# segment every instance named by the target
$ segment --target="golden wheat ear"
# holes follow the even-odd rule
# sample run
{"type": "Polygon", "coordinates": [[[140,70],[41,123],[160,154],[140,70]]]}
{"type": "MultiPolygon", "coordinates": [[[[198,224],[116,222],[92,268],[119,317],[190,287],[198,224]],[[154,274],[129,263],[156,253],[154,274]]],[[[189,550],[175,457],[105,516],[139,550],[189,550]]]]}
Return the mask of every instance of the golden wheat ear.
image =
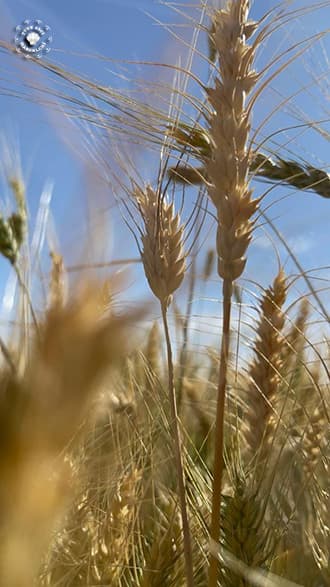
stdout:
{"type": "Polygon", "coordinates": [[[144,232],[142,238],[142,249],[141,254],[145,272],[150,288],[162,305],[168,306],[172,295],[179,287],[183,281],[185,270],[185,256],[183,248],[183,226],[180,221],[179,215],[175,213],[173,203],[167,203],[164,195],[159,194],[148,185],[144,191],[138,190],[137,198],[144,224],[144,232]]]}
{"type": "MultiPolygon", "coordinates": [[[[210,114],[208,119],[210,144],[209,153],[205,160],[206,176],[208,180],[207,189],[209,197],[216,209],[217,223],[216,247],[218,259],[218,273],[223,282],[223,316],[215,432],[215,451],[213,475],[212,506],[212,515],[210,533],[211,539],[217,543],[220,536],[220,519],[223,466],[223,445],[225,406],[230,339],[231,304],[234,283],[242,274],[245,268],[247,251],[252,238],[254,223],[254,216],[258,208],[259,200],[253,199],[249,179],[251,160],[250,142],[251,110],[248,100],[253,93],[260,77],[253,67],[258,42],[248,42],[259,25],[249,20],[250,1],[246,0],[234,0],[227,3],[225,8],[213,11],[210,40],[217,57],[215,68],[215,85],[207,89],[210,114]]],[[[209,578],[209,587],[217,587],[219,568],[218,560],[211,554],[209,578]]]]}
{"type": "Polygon", "coordinates": [[[231,566],[224,564],[221,569],[222,584],[226,587],[234,587],[245,584],[240,575],[242,566],[248,569],[257,569],[262,572],[273,553],[274,545],[270,529],[265,519],[265,510],[262,498],[247,478],[240,472],[231,479],[232,487],[231,495],[223,496],[223,520],[220,545],[224,550],[224,561],[226,561],[226,553],[230,553],[236,563],[231,566]]]}
{"type": "Polygon", "coordinates": [[[285,276],[281,268],[272,285],[265,292],[261,302],[259,323],[257,328],[254,352],[255,356],[249,368],[249,377],[250,383],[247,393],[246,401],[248,408],[245,419],[246,438],[250,459],[258,455],[264,464],[270,449],[274,432],[274,408],[282,378],[283,355],[285,314],[283,310],[283,305],[286,299],[287,287],[285,276]]]}
{"type": "Polygon", "coordinates": [[[183,244],[184,228],[179,215],[174,213],[174,203],[167,203],[165,195],[155,191],[149,185],[144,190],[138,189],[136,195],[138,206],[144,225],[141,238],[142,242],[141,256],[146,277],[150,287],[160,304],[166,344],[168,375],[168,385],[171,416],[171,425],[174,442],[174,455],[177,474],[178,491],[180,503],[183,530],[186,577],[188,587],[194,587],[194,575],[192,549],[187,500],[185,472],[183,457],[183,444],[181,435],[174,378],[174,368],[171,342],[167,316],[167,311],[172,299],[172,295],[180,286],[184,278],[186,261],[183,244]]]}

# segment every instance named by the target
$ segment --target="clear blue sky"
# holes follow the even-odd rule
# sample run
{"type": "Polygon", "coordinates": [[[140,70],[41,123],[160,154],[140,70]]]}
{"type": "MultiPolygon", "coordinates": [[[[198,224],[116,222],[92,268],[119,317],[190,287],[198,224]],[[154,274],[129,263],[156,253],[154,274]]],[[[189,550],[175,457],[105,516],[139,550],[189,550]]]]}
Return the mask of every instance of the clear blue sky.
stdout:
{"type": "MultiPolygon", "coordinates": [[[[39,18],[52,27],[54,38],[50,60],[114,88],[129,87],[133,84],[123,77],[123,65],[118,62],[105,62],[91,55],[102,55],[113,59],[156,60],[175,62],[180,54],[186,58],[186,49],[155,21],[187,25],[172,29],[187,40],[191,38],[192,30],[188,21],[174,11],[171,7],[158,4],[151,0],[12,0],[0,0],[1,19],[0,38],[10,41],[13,27],[26,18],[39,18]]],[[[1,130],[5,137],[18,138],[24,172],[28,172],[28,195],[32,229],[38,208],[40,195],[47,180],[54,182],[52,209],[61,250],[71,262],[79,262],[86,253],[85,197],[96,187],[88,183],[81,160],[76,155],[78,145],[84,142],[83,132],[66,121],[64,115],[0,92],[1,130]]],[[[277,202],[270,210],[270,214],[295,250],[305,269],[329,264],[329,238],[330,201],[310,194],[295,193],[287,189],[276,189],[267,202],[277,202]]],[[[255,124],[285,97],[299,91],[292,101],[309,119],[322,120],[329,118],[325,95],[329,90],[329,65],[324,54],[330,43],[324,40],[293,65],[288,72],[279,78],[261,100],[254,120],[255,124]],[[312,84],[312,76],[320,79],[312,84]]],[[[294,21],[265,45],[260,53],[260,65],[277,51],[324,28],[330,19],[330,6],[322,10],[312,13],[300,21],[294,21]]],[[[329,142],[316,131],[297,131],[284,133],[277,137],[279,143],[288,143],[292,153],[324,168],[329,162],[329,142]]],[[[272,278],[276,269],[276,259],[268,237],[260,232],[253,246],[246,276],[265,284],[272,278]]],[[[2,62],[0,84],[2,88],[23,90],[25,80],[31,81],[32,74],[37,83],[45,83],[47,77],[22,59],[1,55],[2,62]]],[[[108,216],[113,235],[106,250],[94,250],[96,260],[136,255],[134,240],[117,216],[108,216]]],[[[157,71],[140,66],[129,70],[129,76],[147,77],[149,83],[154,77],[158,82],[169,81],[169,73],[163,70],[157,71]]],[[[281,113],[274,116],[265,129],[266,136],[282,126],[293,125],[294,119],[281,108],[281,113]]],[[[253,12],[256,19],[275,4],[268,0],[254,3],[253,12]]],[[[143,278],[136,270],[128,277],[132,293],[136,287],[141,294],[143,278]]],[[[4,285],[8,273],[6,264],[1,262],[0,272],[4,285]]],[[[180,8],[189,14],[191,1],[180,1],[180,8]]],[[[202,70],[201,62],[196,59],[196,68],[206,80],[207,71],[202,70]]],[[[211,296],[219,286],[211,284],[208,292],[211,296]]],[[[330,271],[322,271],[322,276],[329,279],[330,271]]],[[[205,40],[201,39],[199,47],[205,49],[205,40]]],[[[302,6],[302,2],[295,2],[292,7],[302,6]]],[[[150,179],[154,179],[156,172],[153,168],[150,179]]],[[[88,153],[84,147],[84,156],[88,158],[88,153]]]]}

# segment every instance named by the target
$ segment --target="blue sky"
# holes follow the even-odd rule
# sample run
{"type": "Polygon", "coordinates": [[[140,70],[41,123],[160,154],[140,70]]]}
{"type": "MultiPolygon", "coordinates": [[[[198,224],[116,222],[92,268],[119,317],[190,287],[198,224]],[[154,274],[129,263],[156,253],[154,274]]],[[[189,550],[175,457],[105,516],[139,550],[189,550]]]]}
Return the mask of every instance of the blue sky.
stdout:
{"type": "MultiPolygon", "coordinates": [[[[188,41],[193,33],[188,20],[170,7],[150,0],[56,0],[0,0],[1,19],[0,38],[11,41],[13,27],[27,18],[39,18],[52,27],[54,40],[49,60],[114,88],[132,88],[134,76],[165,83],[171,80],[170,71],[152,69],[145,66],[129,66],[116,60],[152,60],[175,63],[179,56],[184,60],[188,54],[186,48],[172,37],[157,21],[181,25],[171,29],[188,41]],[[114,62],[97,59],[97,55],[112,58],[114,62]]],[[[51,207],[55,230],[50,232],[69,263],[136,256],[135,242],[116,213],[101,214],[100,236],[87,246],[86,202],[94,197],[102,211],[107,205],[107,195],[94,177],[86,176],[84,165],[88,160],[89,152],[84,145],[87,130],[66,119],[64,114],[0,92],[1,131],[6,140],[16,141],[20,149],[23,169],[28,181],[28,199],[33,233],[41,193],[48,180],[54,184],[51,207]],[[99,244],[106,230],[108,246],[102,248],[99,244]],[[78,153],[80,146],[84,159],[78,153]]],[[[306,269],[329,264],[329,236],[330,202],[319,197],[282,188],[273,191],[266,203],[274,205],[268,210],[306,269]]],[[[303,111],[308,119],[321,120],[329,118],[325,96],[329,89],[329,67],[325,54],[329,47],[328,39],[315,45],[275,82],[260,100],[254,121],[255,125],[285,97],[294,93],[295,116],[303,111]],[[312,82],[312,76],[318,77],[318,82],[312,82]]],[[[281,49],[321,30],[330,16],[328,7],[311,13],[303,19],[292,21],[285,30],[277,33],[262,49],[259,60],[260,66],[281,49]]],[[[329,161],[329,142],[313,129],[283,132],[277,139],[280,144],[287,143],[294,156],[299,156],[315,165],[325,166],[329,161]]],[[[54,80],[20,57],[2,55],[1,88],[23,90],[25,81],[54,85],[54,80]]],[[[273,277],[277,262],[272,243],[267,234],[260,230],[251,249],[246,277],[266,285],[273,277]]],[[[293,114],[282,109],[268,122],[264,136],[294,123],[293,114]]],[[[127,286],[132,296],[146,292],[143,276],[136,268],[127,277],[127,286]]],[[[253,16],[257,17],[278,3],[265,1],[254,3],[253,16]]],[[[149,155],[142,153],[136,159],[137,165],[144,165],[143,176],[147,178],[152,162],[149,155]]],[[[211,299],[217,297],[218,284],[215,275],[206,292],[211,299]]],[[[206,81],[208,69],[196,58],[195,69],[206,81]]],[[[179,9],[192,15],[191,2],[181,0],[179,9]]],[[[1,261],[0,269],[4,285],[8,276],[8,266],[1,261]]],[[[203,308],[211,314],[218,311],[211,302],[203,308]]],[[[203,234],[209,244],[213,244],[213,234],[203,234]]],[[[200,37],[199,48],[205,51],[205,38],[200,37]]],[[[157,170],[151,169],[150,180],[155,178],[157,170]]],[[[283,262],[287,255],[279,248],[283,262]]],[[[322,271],[322,277],[329,277],[329,271],[322,271]]],[[[298,1],[292,7],[302,6],[298,1]]],[[[330,131],[329,123],[323,127],[330,131]]],[[[258,183],[256,193],[262,189],[258,183]]]]}

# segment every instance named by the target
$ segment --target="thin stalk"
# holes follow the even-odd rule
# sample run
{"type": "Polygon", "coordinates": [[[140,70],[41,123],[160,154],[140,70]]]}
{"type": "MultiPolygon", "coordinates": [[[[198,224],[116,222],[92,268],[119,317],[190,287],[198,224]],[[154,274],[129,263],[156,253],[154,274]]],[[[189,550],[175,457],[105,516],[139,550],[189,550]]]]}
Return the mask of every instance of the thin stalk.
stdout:
{"type": "Polygon", "coordinates": [[[166,342],[168,370],[168,377],[169,393],[171,416],[173,432],[177,477],[183,529],[184,549],[186,571],[187,587],[194,587],[193,562],[191,540],[187,509],[186,491],[185,484],[185,479],[182,455],[182,444],[179,427],[179,422],[174,383],[174,374],[172,350],[167,318],[167,311],[165,301],[161,305],[162,316],[166,342]]]}
{"type": "MultiPolygon", "coordinates": [[[[220,364],[216,413],[215,436],[215,448],[213,473],[212,506],[210,536],[211,540],[218,544],[220,540],[221,514],[221,501],[222,483],[224,463],[223,459],[225,400],[230,342],[230,321],[231,315],[232,281],[227,279],[223,283],[223,308],[222,337],[220,353],[220,364]]],[[[219,574],[219,561],[211,550],[208,587],[217,587],[217,582],[219,574]]]]}
{"type": "Polygon", "coordinates": [[[83,270],[109,267],[121,265],[137,264],[142,262],[141,256],[137,258],[123,259],[118,259],[106,262],[99,262],[74,265],[66,267],[66,272],[75,272],[83,270]]]}
{"type": "Polygon", "coordinates": [[[191,318],[193,301],[196,281],[196,255],[193,256],[190,272],[190,276],[188,297],[187,306],[183,327],[183,341],[180,353],[180,369],[178,381],[177,398],[177,404],[178,412],[180,413],[184,383],[184,379],[186,370],[187,360],[187,354],[189,334],[189,327],[191,318]]]}
{"type": "Polygon", "coordinates": [[[22,278],[20,271],[17,265],[15,263],[13,266],[15,270],[19,285],[22,289],[26,297],[31,314],[32,320],[33,323],[37,334],[38,335],[40,334],[39,329],[38,319],[37,318],[28,289],[22,278]]]}

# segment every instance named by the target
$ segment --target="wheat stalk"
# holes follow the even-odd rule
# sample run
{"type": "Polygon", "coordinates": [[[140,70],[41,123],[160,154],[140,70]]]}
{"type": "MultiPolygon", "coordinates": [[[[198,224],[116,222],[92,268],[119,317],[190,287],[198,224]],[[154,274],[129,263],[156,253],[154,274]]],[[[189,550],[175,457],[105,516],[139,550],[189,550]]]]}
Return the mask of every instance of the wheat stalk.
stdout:
{"type": "MultiPolygon", "coordinates": [[[[243,273],[246,262],[246,252],[252,237],[253,222],[252,218],[258,207],[258,201],[252,199],[252,192],[248,183],[250,160],[248,145],[250,126],[250,112],[246,105],[246,97],[253,89],[258,79],[258,74],[252,68],[256,46],[247,44],[247,39],[256,30],[256,24],[249,21],[249,0],[235,0],[228,3],[225,9],[216,11],[213,17],[213,32],[212,37],[218,57],[218,67],[215,88],[208,88],[208,96],[212,111],[210,122],[211,155],[206,162],[206,171],[209,182],[208,193],[216,209],[218,222],[217,237],[218,273],[223,280],[223,317],[215,433],[215,449],[212,500],[212,513],[210,534],[213,541],[218,542],[220,535],[220,516],[223,463],[223,441],[225,396],[229,350],[231,303],[233,283],[243,273]]],[[[211,554],[209,580],[209,587],[216,587],[219,570],[218,560],[211,554]]]]}
{"type": "Polygon", "coordinates": [[[174,203],[168,204],[164,195],[158,193],[149,186],[144,191],[138,189],[136,194],[139,208],[144,222],[144,232],[141,237],[142,243],[141,255],[145,273],[150,287],[160,303],[165,335],[167,353],[169,394],[175,449],[176,464],[183,528],[187,586],[193,587],[193,565],[191,539],[188,516],[185,483],[185,477],[182,454],[182,445],[174,384],[174,372],[172,351],[167,316],[167,310],[174,292],[183,281],[185,269],[185,256],[183,248],[183,228],[181,224],[179,215],[174,213],[174,203]]]}

